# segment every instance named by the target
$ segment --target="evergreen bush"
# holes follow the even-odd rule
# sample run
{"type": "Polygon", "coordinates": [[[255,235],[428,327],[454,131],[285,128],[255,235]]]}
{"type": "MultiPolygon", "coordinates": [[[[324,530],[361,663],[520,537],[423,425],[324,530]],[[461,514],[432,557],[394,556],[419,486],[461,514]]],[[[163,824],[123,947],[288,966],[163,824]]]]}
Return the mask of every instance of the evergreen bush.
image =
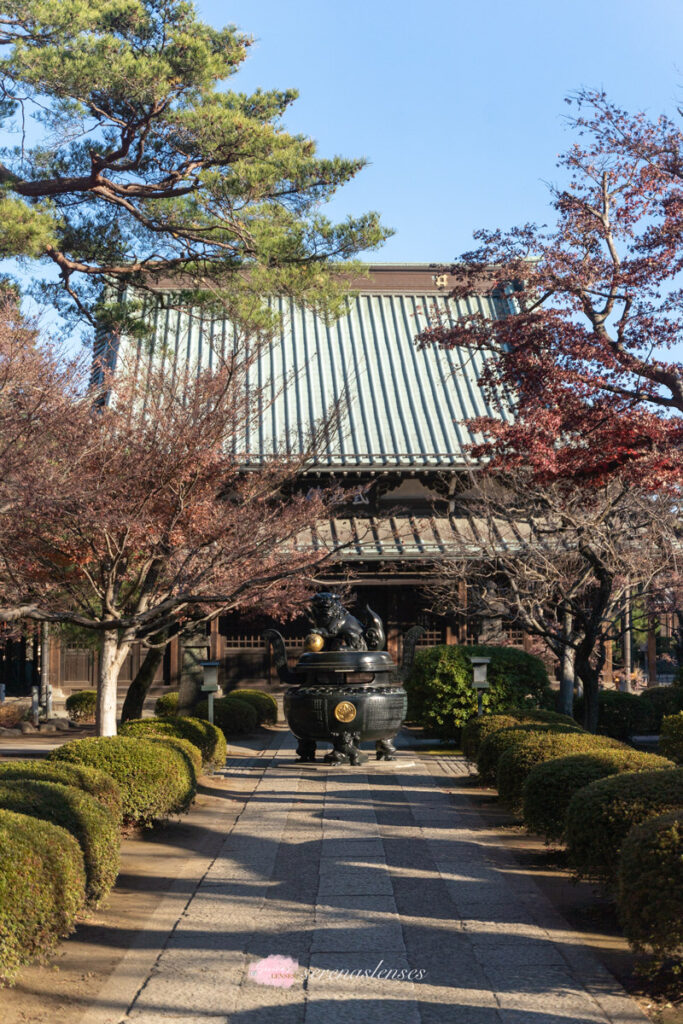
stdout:
{"type": "Polygon", "coordinates": [[[0,783],[12,780],[24,781],[28,780],[60,783],[78,788],[98,800],[116,823],[120,826],[122,819],[122,799],[120,787],[110,775],[103,771],[89,766],[44,760],[18,761],[0,762],[0,783]]]}
{"type": "Polygon", "coordinates": [[[38,818],[0,809],[0,980],[12,984],[20,968],[35,958],[42,958],[53,950],[59,937],[67,935],[73,930],[75,918],[84,905],[86,878],[82,851],[76,839],[65,829],[38,818]]]}
{"type": "Polygon", "coordinates": [[[202,759],[200,749],[188,740],[176,736],[164,735],[148,735],[146,738],[153,742],[158,743],[167,744],[179,752],[182,756],[186,766],[190,783],[196,788],[197,782],[199,777],[202,773],[202,759]]]}
{"type": "Polygon", "coordinates": [[[541,722],[523,723],[516,722],[515,725],[491,732],[482,740],[476,759],[478,772],[482,781],[488,785],[495,785],[497,777],[499,760],[504,750],[517,744],[523,742],[525,736],[530,732],[543,734],[549,731],[580,735],[584,735],[583,731],[575,725],[569,726],[541,722]]]}
{"type": "Polygon", "coordinates": [[[623,773],[598,780],[583,788],[571,798],[567,813],[566,837],[570,863],[580,877],[598,880],[610,886],[614,884],[622,844],[631,828],[652,817],[683,807],[683,768],[623,773]]]}
{"type": "Polygon", "coordinates": [[[677,686],[658,686],[646,688],[639,697],[650,709],[649,726],[652,733],[659,733],[661,728],[663,718],[683,711],[683,687],[677,686]]]}
{"type": "Polygon", "coordinates": [[[571,717],[559,713],[545,710],[535,710],[504,715],[483,715],[469,719],[463,728],[461,741],[464,755],[469,761],[476,761],[480,745],[486,736],[500,729],[513,727],[523,724],[530,724],[537,723],[570,727],[574,731],[583,731],[571,717]]]}
{"type": "Polygon", "coordinates": [[[122,796],[124,821],[133,824],[149,824],[186,811],[194,798],[196,788],[190,781],[186,761],[183,755],[169,745],[163,745],[144,738],[118,736],[77,740],[67,743],[50,754],[50,760],[94,766],[110,774],[120,786],[122,796]]]}
{"type": "Polygon", "coordinates": [[[179,696],[178,692],[170,692],[163,695],[156,700],[155,705],[155,715],[159,717],[172,717],[178,715],[178,706],[179,696]]]}
{"type": "Polygon", "coordinates": [[[97,698],[97,693],[93,690],[84,690],[71,694],[66,699],[65,706],[69,717],[72,721],[88,723],[95,722],[97,698]]]}
{"type": "Polygon", "coordinates": [[[683,806],[674,811],[648,819],[630,830],[622,845],[617,874],[617,900],[620,919],[626,936],[637,951],[647,950],[653,954],[657,965],[670,958],[674,960],[679,971],[683,968],[683,806]]]}
{"type": "Polygon", "coordinates": [[[683,764],[683,712],[679,712],[678,714],[666,716],[662,719],[659,743],[659,748],[662,755],[670,758],[678,764],[683,764]]]}
{"type": "MultiPolygon", "coordinates": [[[[646,734],[653,731],[656,714],[654,706],[635,694],[611,690],[601,690],[598,695],[598,734],[625,741],[635,734],[646,734]]],[[[584,710],[584,698],[578,698],[574,705],[574,713],[577,720],[582,722],[584,710]]]]}
{"type": "Polygon", "coordinates": [[[115,882],[119,868],[119,837],[118,824],[95,798],[73,787],[54,782],[24,781],[14,780],[0,783],[0,809],[11,811],[48,821],[65,829],[73,835],[80,845],[83,853],[86,873],[86,894],[89,904],[96,905],[108,894],[115,882]]]}
{"type": "Polygon", "coordinates": [[[245,702],[254,707],[257,712],[259,724],[267,723],[272,724],[277,723],[278,709],[277,701],[271,695],[258,690],[241,688],[229,692],[226,696],[230,699],[237,699],[245,702]]]}
{"type": "Polygon", "coordinates": [[[540,659],[516,648],[479,646],[441,645],[436,647],[418,650],[405,687],[408,694],[408,720],[428,730],[430,734],[443,739],[456,739],[466,721],[477,714],[477,695],[472,686],[472,668],[469,655],[491,657],[486,674],[490,687],[482,696],[483,709],[493,714],[535,707],[543,702],[550,687],[545,666],[540,659]]]}
{"type": "Polygon", "coordinates": [[[152,718],[133,720],[125,723],[120,730],[120,735],[138,736],[172,736],[187,740],[200,750],[203,764],[210,767],[224,767],[227,754],[227,746],[224,734],[217,726],[202,719],[180,716],[176,718],[152,718]]]}
{"type": "MultiPolygon", "coordinates": [[[[247,734],[255,731],[259,726],[258,715],[254,707],[244,701],[230,697],[214,699],[214,723],[227,735],[236,735],[247,734]]],[[[195,716],[200,719],[206,719],[208,715],[208,701],[201,701],[194,709],[195,716]]]]}
{"type": "Polygon", "coordinates": [[[530,772],[524,785],[523,796],[523,818],[525,826],[531,831],[544,836],[547,843],[564,841],[567,810],[571,799],[576,792],[598,779],[623,772],[650,770],[674,767],[673,763],[665,758],[628,748],[605,749],[557,758],[536,765],[530,772]]]}
{"type": "Polygon", "coordinates": [[[496,784],[500,798],[516,813],[522,810],[523,796],[523,788],[529,774],[536,765],[573,754],[612,746],[619,743],[610,737],[596,736],[586,732],[552,726],[543,732],[533,728],[515,737],[513,743],[508,743],[501,752],[497,763],[496,784]]]}

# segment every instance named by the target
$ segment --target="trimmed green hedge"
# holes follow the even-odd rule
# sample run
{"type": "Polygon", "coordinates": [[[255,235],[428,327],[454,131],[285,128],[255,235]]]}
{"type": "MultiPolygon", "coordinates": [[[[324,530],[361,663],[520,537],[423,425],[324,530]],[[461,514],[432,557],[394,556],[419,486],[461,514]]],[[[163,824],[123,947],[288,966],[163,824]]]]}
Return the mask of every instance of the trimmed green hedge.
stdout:
{"type": "Polygon", "coordinates": [[[642,772],[629,772],[601,779],[585,787],[573,796],[568,807],[566,832],[569,860],[579,876],[612,884],[615,879],[621,846],[631,828],[650,818],[683,806],[683,768],[642,772]]]}
{"type": "Polygon", "coordinates": [[[129,823],[147,824],[187,810],[195,796],[196,788],[191,782],[184,755],[170,746],[127,736],[73,740],[49,754],[52,761],[91,765],[105,771],[113,777],[121,788],[124,820],[129,823]]]}
{"type": "Polygon", "coordinates": [[[660,751],[663,756],[669,757],[679,764],[683,764],[683,711],[675,715],[665,716],[662,721],[659,744],[660,751]]]}
{"type": "MultiPolygon", "coordinates": [[[[652,732],[653,707],[634,694],[611,690],[601,690],[598,695],[598,734],[605,735],[624,741],[634,734],[652,732]]],[[[574,714],[578,721],[583,721],[584,699],[579,697],[574,703],[574,714]]]]}
{"type": "Polygon", "coordinates": [[[647,820],[631,829],[622,845],[617,877],[617,899],[620,919],[626,936],[637,951],[649,950],[660,963],[669,958],[677,959],[679,968],[683,965],[683,806],[674,811],[647,820]]]}
{"type": "MultiPolygon", "coordinates": [[[[214,699],[214,722],[226,735],[239,735],[254,732],[259,726],[258,715],[254,707],[242,700],[226,697],[214,699]]],[[[208,719],[208,701],[201,701],[194,709],[195,716],[199,719],[208,719]]]]}
{"type": "Polygon", "coordinates": [[[567,810],[571,799],[575,793],[592,782],[621,772],[650,770],[675,767],[665,758],[628,748],[620,749],[614,748],[561,757],[536,765],[529,774],[524,785],[523,796],[523,817],[525,826],[531,831],[544,836],[547,842],[564,841],[567,810]]]}
{"type": "Polygon", "coordinates": [[[237,699],[246,702],[255,708],[258,716],[259,724],[267,723],[272,724],[277,723],[278,709],[277,701],[271,695],[258,690],[250,689],[235,689],[226,695],[228,699],[237,699]]]}
{"type": "Polygon", "coordinates": [[[89,766],[63,763],[45,760],[13,761],[0,763],[0,783],[11,780],[27,780],[53,782],[75,787],[97,799],[119,826],[122,820],[122,799],[120,787],[111,776],[105,772],[89,766]]]}
{"type": "Polygon", "coordinates": [[[217,726],[205,720],[194,718],[179,717],[175,718],[152,718],[132,720],[120,727],[119,735],[140,736],[172,736],[187,740],[200,750],[204,765],[214,767],[224,767],[227,754],[227,745],[224,734],[217,726]]]}
{"type": "Polygon", "coordinates": [[[555,712],[543,710],[530,711],[504,715],[484,715],[472,718],[463,727],[461,740],[464,756],[471,761],[476,761],[480,745],[486,736],[503,728],[514,727],[521,724],[530,724],[536,722],[550,725],[555,724],[569,727],[576,731],[581,729],[573,719],[568,716],[555,712]]]}
{"type": "Polygon", "coordinates": [[[86,880],[83,856],[79,844],[67,830],[40,819],[0,809],[0,979],[11,984],[21,967],[37,957],[41,957],[52,951],[59,937],[67,935],[73,930],[75,918],[84,905],[86,880]]]}
{"type": "Polygon", "coordinates": [[[529,774],[536,765],[561,757],[611,746],[619,742],[608,737],[596,736],[586,732],[573,731],[564,727],[552,726],[543,733],[536,728],[515,737],[513,742],[507,744],[500,754],[497,765],[496,784],[500,798],[515,812],[521,812],[523,800],[523,788],[529,774]]]}
{"type": "Polygon", "coordinates": [[[656,686],[647,688],[641,693],[640,698],[651,709],[650,713],[649,722],[652,732],[659,733],[661,728],[663,717],[673,715],[683,711],[683,687],[677,686],[656,686]]]}
{"type": "Polygon", "coordinates": [[[520,723],[490,732],[481,742],[476,759],[478,772],[482,781],[489,785],[496,785],[498,769],[498,763],[503,751],[523,741],[524,737],[530,732],[543,734],[550,731],[557,733],[564,733],[576,735],[585,735],[583,731],[576,725],[567,726],[538,722],[524,724],[520,723]]]}
{"type": "Polygon", "coordinates": [[[0,808],[48,821],[65,829],[77,839],[83,852],[87,879],[86,892],[88,903],[96,905],[107,895],[115,883],[119,868],[119,837],[118,824],[95,798],[73,787],[52,782],[14,780],[0,785],[0,808]]]}
{"type": "Polygon", "coordinates": [[[167,744],[180,753],[185,763],[191,783],[196,788],[197,781],[202,772],[202,759],[200,750],[188,740],[173,736],[158,735],[158,736],[151,735],[146,738],[153,742],[158,743],[167,744]]]}
{"type": "Polygon", "coordinates": [[[159,717],[172,717],[178,715],[179,697],[178,692],[172,692],[163,695],[156,700],[155,705],[155,715],[159,717]]]}
{"type": "Polygon", "coordinates": [[[442,645],[435,647],[418,650],[409,676],[405,683],[408,696],[408,720],[425,728],[432,735],[445,739],[456,738],[465,722],[477,713],[477,695],[472,686],[472,666],[468,656],[473,655],[491,657],[487,677],[491,687],[483,695],[483,707],[491,713],[504,713],[518,709],[533,708],[546,698],[549,688],[547,672],[541,659],[516,649],[503,647],[442,645]]]}
{"type": "Polygon", "coordinates": [[[66,698],[65,706],[69,717],[75,722],[94,722],[96,714],[97,694],[95,690],[84,690],[70,695],[66,698]]]}

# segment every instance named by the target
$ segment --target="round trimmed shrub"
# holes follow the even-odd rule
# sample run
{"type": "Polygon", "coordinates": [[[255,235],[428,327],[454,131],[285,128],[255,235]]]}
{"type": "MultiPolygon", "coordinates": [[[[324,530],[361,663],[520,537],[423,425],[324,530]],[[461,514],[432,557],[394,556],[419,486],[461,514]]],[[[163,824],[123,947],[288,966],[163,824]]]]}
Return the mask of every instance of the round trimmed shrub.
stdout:
{"type": "Polygon", "coordinates": [[[83,856],[79,844],[67,830],[40,819],[0,809],[0,979],[11,984],[21,966],[52,951],[59,937],[67,935],[73,930],[75,918],[84,905],[86,880],[83,856]]]}
{"type": "Polygon", "coordinates": [[[679,764],[683,764],[683,711],[675,715],[665,716],[662,720],[659,744],[659,748],[663,756],[669,757],[679,764]]]}
{"type": "MultiPolygon", "coordinates": [[[[255,731],[259,724],[257,712],[252,705],[241,700],[230,697],[214,699],[214,723],[226,734],[236,735],[247,734],[255,731]]],[[[208,719],[208,701],[202,701],[196,705],[194,711],[197,718],[202,719],[208,719]]]]}
{"type": "Polygon", "coordinates": [[[0,784],[0,808],[42,819],[64,828],[74,836],[79,843],[83,852],[86,874],[86,895],[89,903],[95,905],[105,897],[114,885],[119,869],[119,836],[118,825],[96,799],[73,787],[51,782],[27,781],[14,781],[0,784]]]}
{"type": "Polygon", "coordinates": [[[71,764],[45,760],[0,762],[0,783],[11,780],[23,781],[27,780],[53,782],[75,787],[96,798],[119,826],[122,820],[122,799],[120,787],[110,775],[101,770],[83,765],[71,764]]]}
{"type": "Polygon", "coordinates": [[[170,719],[148,718],[128,721],[121,728],[119,734],[133,736],[172,736],[187,740],[200,750],[203,762],[206,766],[223,767],[227,756],[227,746],[224,734],[217,726],[205,720],[194,718],[179,717],[170,719]]]}
{"type": "Polygon", "coordinates": [[[250,689],[235,689],[227,694],[228,699],[238,699],[247,703],[254,707],[257,713],[259,724],[267,723],[272,724],[277,723],[278,709],[277,701],[271,695],[258,690],[250,689]]]}
{"type": "Polygon", "coordinates": [[[95,690],[85,690],[71,694],[67,698],[65,704],[66,710],[70,719],[75,722],[94,722],[96,714],[97,694],[95,690]]]}
{"type": "Polygon", "coordinates": [[[172,717],[178,715],[178,708],[179,696],[178,692],[165,693],[155,701],[155,714],[159,717],[172,717]]]}
{"type": "Polygon", "coordinates": [[[471,761],[475,761],[482,743],[487,736],[503,728],[513,728],[519,725],[519,720],[511,715],[484,715],[469,719],[463,727],[461,740],[464,756],[471,761]]]}
{"type": "Polygon", "coordinates": [[[513,744],[508,744],[499,756],[496,777],[496,785],[500,797],[514,812],[521,812],[523,800],[523,788],[530,772],[537,765],[557,758],[601,748],[617,746],[621,748],[622,744],[612,738],[560,728],[551,727],[543,733],[532,729],[516,738],[513,744]]]}
{"type": "Polygon", "coordinates": [[[418,651],[405,686],[408,696],[408,720],[428,730],[431,735],[444,739],[456,739],[466,721],[477,714],[477,696],[472,687],[472,667],[469,656],[477,655],[491,658],[487,674],[490,687],[483,695],[483,708],[493,714],[534,707],[544,700],[549,689],[547,673],[542,660],[515,648],[477,646],[443,645],[418,651]]]}
{"type": "Polygon", "coordinates": [[[558,726],[547,723],[535,722],[537,723],[517,723],[513,726],[497,730],[488,734],[481,743],[476,760],[478,772],[482,780],[491,786],[496,783],[499,760],[504,750],[522,742],[525,736],[531,732],[543,734],[549,731],[579,735],[584,735],[583,731],[575,726],[558,726]]]}
{"type": "Polygon", "coordinates": [[[674,811],[650,819],[632,828],[623,842],[617,876],[617,899],[620,919],[626,936],[637,951],[650,950],[659,962],[672,958],[683,962],[683,806],[674,811]]]}
{"type": "Polygon", "coordinates": [[[631,828],[650,818],[683,807],[683,768],[641,772],[629,772],[601,779],[585,787],[573,796],[568,807],[566,832],[569,860],[579,876],[612,884],[615,878],[621,846],[631,828]]]}
{"type": "Polygon", "coordinates": [[[105,771],[113,777],[120,787],[122,796],[124,821],[128,823],[147,824],[187,810],[195,795],[196,787],[191,783],[184,755],[170,746],[152,742],[148,739],[123,736],[83,739],[67,743],[50,754],[50,760],[89,765],[105,771]]]}
{"type": "Polygon", "coordinates": [[[531,831],[544,836],[547,842],[558,842],[564,839],[568,806],[573,795],[585,786],[599,779],[622,772],[651,770],[674,767],[673,763],[665,758],[628,748],[606,749],[561,757],[538,764],[530,771],[523,788],[523,817],[525,826],[531,831]]]}
{"type": "Polygon", "coordinates": [[[200,750],[188,740],[173,736],[164,736],[162,735],[156,736],[151,735],[147,737],[152,742],[168,744],[182,755],[186,765],[191,783],[196,787],[197,781],[202,772],[202,760],[200,750]]]}

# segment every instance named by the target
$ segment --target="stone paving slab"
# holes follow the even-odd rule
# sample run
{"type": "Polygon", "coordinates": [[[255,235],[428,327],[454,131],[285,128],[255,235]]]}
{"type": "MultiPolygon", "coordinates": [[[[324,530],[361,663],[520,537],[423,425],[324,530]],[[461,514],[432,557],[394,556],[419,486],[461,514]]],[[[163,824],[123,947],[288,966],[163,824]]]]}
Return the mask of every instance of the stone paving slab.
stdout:
{"type": "Polygon", "coordinates": [[[295,765],[293,736],[280,734],[265,753],[247,749],[227,762],[226,774],[253,773],[256,779],[252,795],[192,898],[186,903],[153,968],[116,1024],[341,1024],[371,1020],[396,1024],[646,1024],[646,1017],[581,942],[532,881],[520,878],[514,858],[498,845],[496,832],[479,820],[467,798],[444,779],[470,771],[463,759],[414,759],[348,768],[295,765]]]}

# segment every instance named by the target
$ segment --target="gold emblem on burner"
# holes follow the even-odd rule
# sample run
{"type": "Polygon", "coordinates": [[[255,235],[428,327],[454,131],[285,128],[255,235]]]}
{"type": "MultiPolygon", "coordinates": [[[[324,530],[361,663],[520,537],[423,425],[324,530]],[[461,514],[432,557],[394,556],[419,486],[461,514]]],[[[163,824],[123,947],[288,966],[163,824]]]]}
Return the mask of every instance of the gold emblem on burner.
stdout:
{"type": "Polygon", "coordinates": [[[348,701],[341,701],[334,709],[334,715],[337,720],[343,723],[349,723],[355,719],[357,712],[355,705],[348,701]]]}

